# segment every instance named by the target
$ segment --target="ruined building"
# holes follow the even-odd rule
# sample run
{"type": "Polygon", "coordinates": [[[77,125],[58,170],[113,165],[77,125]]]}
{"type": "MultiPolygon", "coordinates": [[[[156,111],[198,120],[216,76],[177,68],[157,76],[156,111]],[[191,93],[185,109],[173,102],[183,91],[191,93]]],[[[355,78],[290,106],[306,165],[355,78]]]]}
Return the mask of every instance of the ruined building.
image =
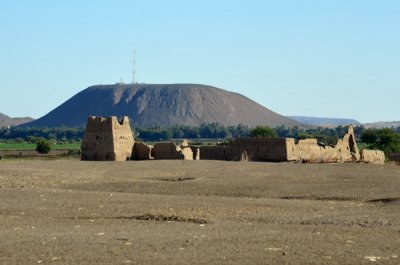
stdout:
{"type": "Polygon", "coordinates": [[[188,160],[199,159],[199,149],[194,155],[186,140],[180,146],[173,143],[158,143],[153,146],[142,143],[135,143],[130,125],[129,120],[126,116],[119,122],[116,117],[106,117],[108,118],[90,116],[88,118],[85,132],[81,147],[82,152],[81,156],[81,160],[107,161],[143,160],[160,159],[179,159],[188,160]]]}
{"type": "Polygon", "coordinates": [[[334,147],[321,145],[317,141],[317,139],[311,139],[299,140],[298,144],[295,145],[294,149],[296,153],[297,157],[296,161],[309,162],[350,162],[354,162],[359,161],[360,157],[359,153],[355,139],[354,130],[351,125],[343,138],[338,140],[336,145],[334,147]]]}
{"type": "Polygon", "coordinates": [[[360,158],[360,153],[357,147],[355,139],[354,131],[351,125],[346,135],[341,140],[340,138],[335,146],[327,146],[319,144],[317,139],[309,139],[301,140],[296,144],[294,138],[249,138],[237,139],[227,146],[206,146],[201,148],[201,159],[218,160],[237,161],[241,160],[243,156],[247,157],[249,161],[272,161],[277,162],[292,161],[314,163],[358,162],[359,161],[367,163],[383,164],[385,158],[382,151],[370,150],[365,150],[360,158]]]}
{"type": "Polygon", "coordinates": [[[293,138],[239,138],[226,145],[194,147],[189,145],[186,139],[180,146],[173,143],[157,143],[153,146],[142,143],[135,143],[130,126],[128,117],[124,117],[120,123],[116,117],[103,118],[99,117],[88,117],[84,138],[82,142],[82,160],[111,160],[116,161],[133,160],[170,159],[193,160],[216,160],[237,161],[241,160],[250,161],[260,161],[283,162],[291,161],[313,163],[328,163],[361,162],[376,164],[384,164],[385,156],[382,151],[372,150],[363,150],[359,152],[355,139],[353,127],[350,126],[345,136],[337,141],[336,146],[328,146],[322,145],[315,139],[309,139],[299,140],[297,144],[293,138]]]}
{"type": "Polygon", "coordinates": [[[87,119],[86,129],[81,147],[81,160],[101,160],[122,161],[129,160],[131,156],[134,143],[134,140],[128,117],[124,116],[120,123],[116,117],[109,117],[105,118],[92,116],[87,119]]]}

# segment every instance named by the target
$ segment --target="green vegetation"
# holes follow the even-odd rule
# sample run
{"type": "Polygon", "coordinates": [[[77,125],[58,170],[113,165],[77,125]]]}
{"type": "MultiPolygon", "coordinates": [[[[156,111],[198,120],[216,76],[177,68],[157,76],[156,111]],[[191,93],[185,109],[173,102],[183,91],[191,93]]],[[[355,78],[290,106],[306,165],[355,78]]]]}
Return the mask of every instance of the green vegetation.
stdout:
{"type": "Polygon", "coordinates": [[[221,139],[241,137],[249,137],[250,129],[246,126],[240,124],[236,126],[228,126],[226,127],[218,123],[211,123],[209,124],[203,124],[199,127],[195,127],[182,125],[178,125],[166,128],[161,126],[146,127],[142,127],[134,128],[135,133],[138,139],[148,142],[149,141],[163,141],[173,139],[180,139],[184,138],[191,139],[221,139]]]}
{"type": "Polygon", "coordinates": [[[0,128],[0,139],[5,140],[10,140],[22,142],[24,141],[30,143],[36,143],[38,139],[42,138],[50,140],[53,142],[80,142],[82,139],[84,133],[84,129],[82,128],[56,127],[58,128],[34,128],[26,127],[28,128],[20,127],[13,127],[9,128],[0,128]]]}
{"type": "Polygon", "coordinates": [[[361,135],[361,141],[364,142],[369,149],[378,149],[383,151],[386,153],[400,153],[400,134],[393,129],[385,128],[383,129],[368,129],[363,131],[361,135]]]}
{"type": "Polygon", "coordinates": [[[36,143],[41,140],[44,139],[48,140],[52,146],[53,149],[57,149],[80,150],[81,140],[83,136],[84,130],[83,128],[70,128],[66,127],[54,128],[28,128],[12,127],[10,128],[4,128],[0,129],[0,150],[36,150],[36,143]]]}
{"type": "Polygon", "coordinates": [[[36,150],[38,153],[45,154],[49,153],[51,149],[51,145],[49,141],[45,139],[41,139],[37,141],[36,146],[36,150]]]}
{"type": "MultiPolygon", "coordinates": [[[[218,123],[212,123],[210,124],[203,124],[198,127],[179,125],[168,127],[157,126],[149,127],[139,127],[133,129],[138,140],[148,142],[152,142],[167,141],[173,139],[189,139],[194,143],[205,145],[212,143],[219,142],[240,137],[286,137],[298,139],[315,138],[320,142],[329,145],[335,145],[338,139],[342,137],[346,133],[348,128],[345,126],[339,126],[335,128],[325,128],[321,127],[309,129],[304,129],[296,126],[292,127],[280,126],[272,129],[266,126],[258,126],[254,128],[250,128],[244,125],[230,126],[224,126],[218,123]]],[[[50,141],[54,149],[62,149],[79,150],[82,137],[84,133],[84,128],[70,128],[66,127],[54,128],[25,128],[13,127],[0,129],[0,150],[35,150],[37,141],[42,138],[50,141]]],[[[400,127],[388,129],[366,129],[362,126],[355,126],[355,131],[358,143],[361,148],[379,149],[387,153],[394,152],[400,152],[400,127]]]]}
{"type": "Polygon", "coordinates": [[[53,149],[63,149],[76,150],[80,150],[81,146],[81,144],[80,142],[77,142],[73,143],[57,143],[53,144],[53,149]]]}
{"type": "Polygon", "coordinates": [[[36,148],[36,144],[26,143],[16,143],[9,142],[5,143],[0,143],[0,150],[35,150],[36,148]]]}
{"type": "MultiPolygon", "coordinates": [[[[16,143],[11,141],[11,142],[0,143],[0,151],[3,150],[35,150],[36,148],[36,144],[23,142],[24,143],[16,143]]],[[[53,145],[53,149],[61,149],[76,150],[80,150],[80,143],[54,143],[53,145]]]]}
{"type": "Polygon", "coordinates": [[[277,132],[273,129],[267,126],[256,126],[255,128],[251,129],[250,133],[250,137],[256,138],[265,137],[270,138],[274,138],[278,137],[278,136],[277,132]]]}

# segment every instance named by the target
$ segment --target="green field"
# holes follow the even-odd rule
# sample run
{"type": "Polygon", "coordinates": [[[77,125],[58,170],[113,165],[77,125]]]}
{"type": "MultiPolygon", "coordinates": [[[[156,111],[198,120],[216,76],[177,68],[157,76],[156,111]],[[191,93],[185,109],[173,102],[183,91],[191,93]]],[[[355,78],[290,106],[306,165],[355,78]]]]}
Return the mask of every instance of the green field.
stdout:
{"type": "MultiPolygon", "coordinates": [[[[20,143],[0,143],[0,150],[35,150],[36,148],[36,144],[20,143]]],[[[80,148],[80,143],[75,143],[73,144],[54,144],[51,146],[53,150],[54,149],[64,149],[79,150],[80,148]]]]}

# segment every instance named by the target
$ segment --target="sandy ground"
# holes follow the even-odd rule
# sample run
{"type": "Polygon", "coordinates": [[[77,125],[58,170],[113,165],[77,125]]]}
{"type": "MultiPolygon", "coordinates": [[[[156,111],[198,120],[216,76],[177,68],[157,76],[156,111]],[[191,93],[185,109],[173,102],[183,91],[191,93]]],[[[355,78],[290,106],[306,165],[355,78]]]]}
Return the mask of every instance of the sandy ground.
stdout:
{"type": "Polygon", "coordinates": [[[375,264],[400,264],[400,166],[390,165],[254,163],[209,161],[84,162],[71,160],[45,161],[16,161],[0,161],[0,264],[375,264]]]}

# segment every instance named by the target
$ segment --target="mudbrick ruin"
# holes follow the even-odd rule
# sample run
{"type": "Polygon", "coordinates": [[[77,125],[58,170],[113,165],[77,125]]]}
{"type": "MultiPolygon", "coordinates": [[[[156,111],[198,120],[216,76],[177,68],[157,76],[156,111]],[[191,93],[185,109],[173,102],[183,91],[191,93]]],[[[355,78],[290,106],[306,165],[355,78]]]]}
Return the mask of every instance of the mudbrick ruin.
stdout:
{"type": "Polygon", "coordinates": [[[82,142],[82,160],[104,160],[114,161],[137,160],[166,159],[197,160],[255,161],[284,162],[329,163],[361,162],[375,164],[383,164],[385,160],[384,152],[377,150],[358,150],[355,138],[353,127],[349,127],[348,133],[333,146],[322,145],[315,139],[299,140],[297,144],[293,138],[239,138],[228,144],[223,145],[198,147],[190,146],[186,140],[180,145],[172,143],[157,143],[153,146],[135,142],[133,136],[128,117],[124,117],[120,123],[116,117],[109,117],[105,118],[92,116],[88,118],[84,138],[82,142]]]}
{"type": "Polygon", "coordinates": [[[121,122],[118,121],[117,117],[109,117],[105,118],[92,116],[88,117],[84,137],[81,146],[81,160],[96,160],[103,161],[101,160],[122,161],[129,160],[132,155],[132,151],[134,144],[134,140],[128,117],[124,116],[121,122]]]}

